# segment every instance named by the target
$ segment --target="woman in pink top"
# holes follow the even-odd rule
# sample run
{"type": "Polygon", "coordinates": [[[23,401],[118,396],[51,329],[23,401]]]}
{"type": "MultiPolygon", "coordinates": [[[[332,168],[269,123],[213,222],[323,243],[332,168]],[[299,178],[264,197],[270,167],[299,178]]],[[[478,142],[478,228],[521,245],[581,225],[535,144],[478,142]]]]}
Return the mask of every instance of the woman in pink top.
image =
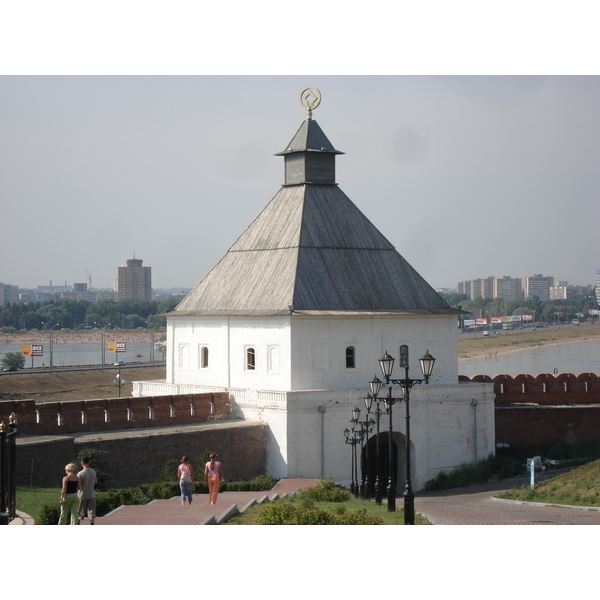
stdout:
{"type": "Polygon", "coordinates": [[[178,467],[178,476],[181,493],[181,499],[182,505],[185,505],[187,499],[190,506],[192,502],[193,471],[193,469],[189,462],[188,456],[183,456],[180,464],[178,467]]]}
{"type": "Polygon", "coordinates": [[[212,505],[216,504],[217,498],[218,497],[220,481],[224,481],[224,475],[222,466],[220,462],[215,460],[217,455],[211,452],[210,457],[210,461],[206,463],[204,473],[204,483],[208,485],[209,491],[209,503],[212,505]]]}

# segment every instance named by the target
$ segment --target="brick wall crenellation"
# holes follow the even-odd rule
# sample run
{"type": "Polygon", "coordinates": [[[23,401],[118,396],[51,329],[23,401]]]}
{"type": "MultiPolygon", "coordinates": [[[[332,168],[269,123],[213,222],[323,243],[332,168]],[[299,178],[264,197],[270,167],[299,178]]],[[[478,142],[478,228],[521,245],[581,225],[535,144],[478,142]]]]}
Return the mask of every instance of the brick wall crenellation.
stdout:
{"type": "Polygon", "coordinates": [[[38,435],[51,435],[141,428],[193,424],[231,419],[233,415],[229,395],[225,392],[196,394],[155,396],[39,403],[32,400],[0,401],[0,421],[8,421],[9,415],[14,412],[17,416],[17,427],[19,434],[38,435]]]}
{"type": "Polygon", "coordinates": [[[460,377],[461,381],[486,382],[494,384],[495,400],[495,442],[519,447],[600,443],[600,379],[596,374],[590,373],[575,374],[561,373],[560,374],[520,375],[512,377],[507,375],[464,377],[460,377]]]}

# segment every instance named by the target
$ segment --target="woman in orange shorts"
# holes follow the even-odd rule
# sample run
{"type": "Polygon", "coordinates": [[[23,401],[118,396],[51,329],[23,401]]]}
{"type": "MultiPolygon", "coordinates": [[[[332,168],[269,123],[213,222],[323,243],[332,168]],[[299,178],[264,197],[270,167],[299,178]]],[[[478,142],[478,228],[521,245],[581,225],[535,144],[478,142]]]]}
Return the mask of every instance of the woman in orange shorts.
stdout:
{"type": "Polygon", "coordinates": [[[212,505],[216,504],[219,490],[220,481],[224,481],[224,475],[222,466],[220,462],[215,460],[218,456],[212,452],[210,455],[210,461],[206,463],[204,473],[204,483],[208,485],[209,493],[209,503],[212,505]]]}

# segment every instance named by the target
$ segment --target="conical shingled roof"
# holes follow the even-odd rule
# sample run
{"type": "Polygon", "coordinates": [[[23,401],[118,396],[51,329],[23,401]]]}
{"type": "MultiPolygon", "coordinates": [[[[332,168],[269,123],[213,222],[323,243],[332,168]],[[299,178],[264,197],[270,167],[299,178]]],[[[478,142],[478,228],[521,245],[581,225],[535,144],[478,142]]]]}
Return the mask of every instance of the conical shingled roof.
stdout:
{"type": "MultiPolygon", "coordinates": [[[[289,313],[291,306],[296,313],[377,313],[456,314],[394,248],[391,244],[335,184],[304,183],[284,186],[215,266],[176,308],[172,315],[207,315],[228,314],[249,315],[289,313]]],[[[287,148],[292,152],[307,151],[306,143],[301,150],[303,130],[302,126],[287,148]]],[[[338,153],[323,134],[316,143],[325,143],[321,151],[338,153]]],[[[318,131],[308,124],[305,131],[318,131]]]]}

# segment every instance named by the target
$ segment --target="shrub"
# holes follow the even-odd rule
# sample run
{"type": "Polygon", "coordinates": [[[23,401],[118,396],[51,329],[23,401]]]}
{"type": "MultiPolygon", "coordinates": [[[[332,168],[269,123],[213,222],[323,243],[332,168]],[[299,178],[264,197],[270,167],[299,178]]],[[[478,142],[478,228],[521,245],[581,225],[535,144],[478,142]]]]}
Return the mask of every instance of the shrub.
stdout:
{"type": "Polygon", "coordinates": [[[60,517],[60,506],[54,504],[44,503],[41,507],[39,513],[39,517],[36,521],[36,524],[43,525],[57,525],[59,521],[60,517]]]}
{"type": "Polygon", "coordinates": [[[384,521],[380,517],[368,515],[366,509],[357,509],[356,511],[344,513],[336,516],[335,523],[337,525],[377,525],[384,524],[384,521]]]}
{"type": "Polygon", "coordinates": [[[257,520],[257,524],[262,525],[330,525],[335,518],[330,512],[313,507],[305,508],[295,505],[288,501],[280,501],[269,504],[263,508],[257,520]]]}
{"type": "Polygon", "coordinates": [[[380,517],[368,515],[366,509],[358,509],[349,513],[341,506],[336,508],[333,513],[321,508],[316,507],[310,498],[304,497],[298,505],[286,500],[277,501],[263,507],[257,519],[257,524],[262,525],[377,525],[385,523],[380,517]]]}
{"type": "Polygon", "coordinates": [[[110,474],[109,466],[107,458],[109,452],[93,448],[83,448],[78,454],[74,462],[81,471],[80,463],[83,456],[88,456],[90,459],[90,466],[96,473],[97,479],[96,490],[108,490],[113,484],[113,480],[110,474]]]}
{"type": "Polygon", "coordinates": [[[273,488],[275,481],[271,476],[261,475],[250,481],[232,482],[222,482],[220,489],[222,491],[258,491],[269,490],[273,488]]]}
{"type": "Polygon", "coordinates": [[[177,474],[178,466],[181,462],[174,458],[168,460],[158,475],[155,479],[155,483],[172,482],[177,481],[177,474]]]}
{"type": "Polygon", "coordinates": [[[347,502],[351,497],[351,493],[346,490],[343,490],[337,487],[331,479],[323,479],[315,486],[311,488],[305,488],[299,491],[299,498],[309,498],[314,501],[329,502],[347,502]]]}

